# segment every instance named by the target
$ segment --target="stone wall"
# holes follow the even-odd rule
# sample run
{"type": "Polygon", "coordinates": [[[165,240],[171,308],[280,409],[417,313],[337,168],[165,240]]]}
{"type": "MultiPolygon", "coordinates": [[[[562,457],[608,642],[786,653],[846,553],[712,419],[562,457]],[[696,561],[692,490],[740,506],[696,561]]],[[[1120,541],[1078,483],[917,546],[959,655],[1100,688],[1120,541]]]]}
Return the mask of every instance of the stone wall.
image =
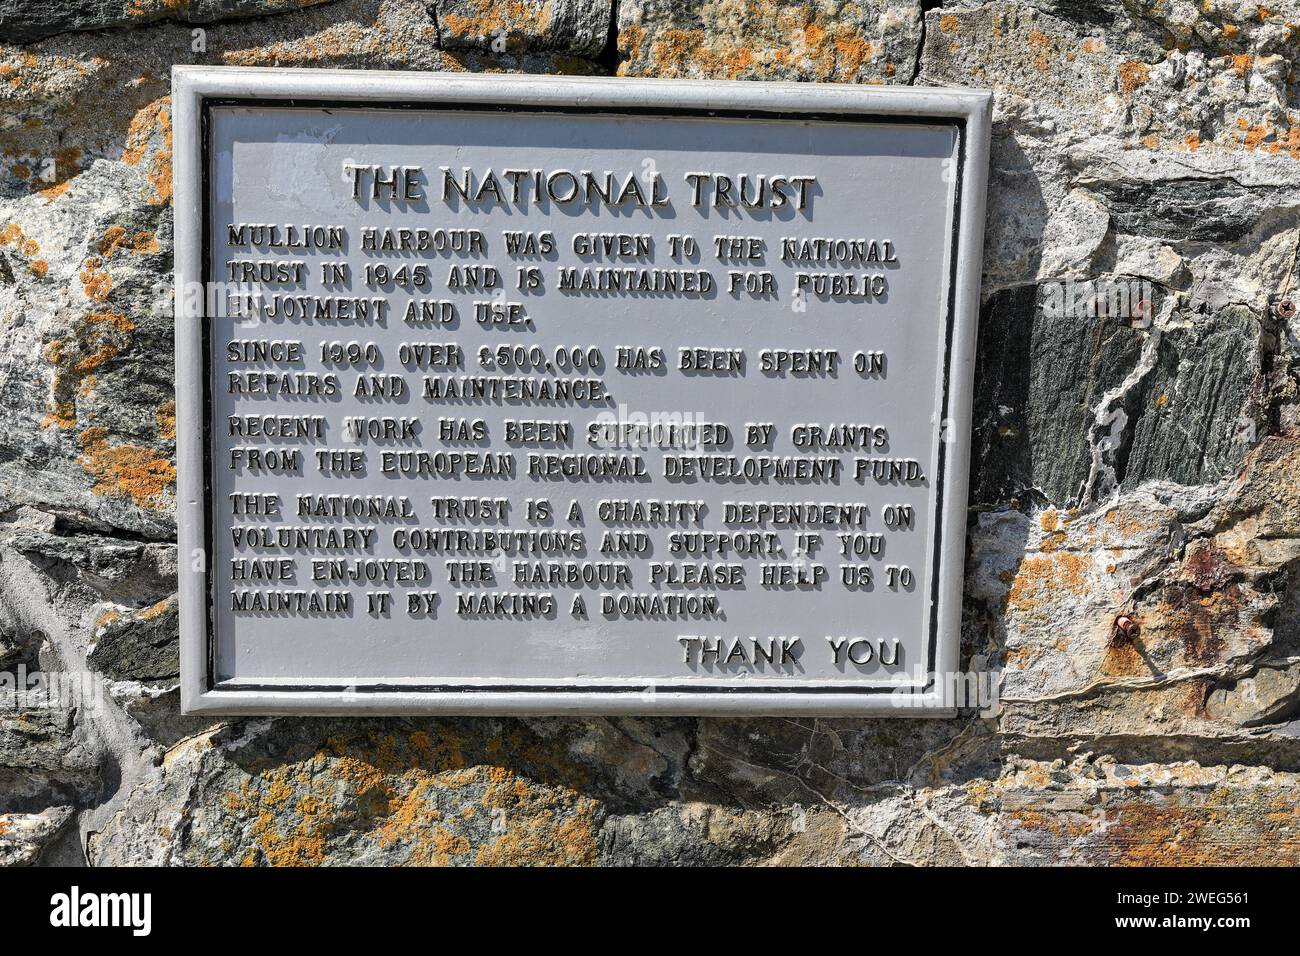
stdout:
{"type": "Polygon", "coordinates": [[[1295,369],[1300,241],[1300,7],[1295,0],[952,0],[616,0],[0,0],[0,669],[88,674],[106,682],[102,708],[0,706],[0,864],[667,863],[993,864],[1300,863],[1300,503],[1300,440],[1295,369]],[[1001,712],[946,720],[706,719],[195,719],[177,713],[172,319],[156,306],[171,271],[169,68],[177,63],[968,85],[996,91],[970,506],[963,653],[971,665],[1001,670],[1001,712]],[[1151,318],[1080,317],[1060,308],[1060,293],[1088,280],[1150,283],[1151,318]]]}

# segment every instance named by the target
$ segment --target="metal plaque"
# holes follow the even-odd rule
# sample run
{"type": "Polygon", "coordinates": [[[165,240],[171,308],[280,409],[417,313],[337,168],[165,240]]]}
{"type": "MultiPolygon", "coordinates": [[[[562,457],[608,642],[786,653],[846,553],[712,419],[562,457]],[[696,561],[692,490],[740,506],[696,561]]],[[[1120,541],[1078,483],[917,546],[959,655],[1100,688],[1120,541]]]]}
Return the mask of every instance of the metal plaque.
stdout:
{"type": "Polygon", "coordinates": [[[187,713],[683,713],[930,714],[952,711],[947,679],[957,667],[974,349],[989,129],[989,94],[967,90],[180,67],[174,72],[178,439],[183,701],[187,713]]]}

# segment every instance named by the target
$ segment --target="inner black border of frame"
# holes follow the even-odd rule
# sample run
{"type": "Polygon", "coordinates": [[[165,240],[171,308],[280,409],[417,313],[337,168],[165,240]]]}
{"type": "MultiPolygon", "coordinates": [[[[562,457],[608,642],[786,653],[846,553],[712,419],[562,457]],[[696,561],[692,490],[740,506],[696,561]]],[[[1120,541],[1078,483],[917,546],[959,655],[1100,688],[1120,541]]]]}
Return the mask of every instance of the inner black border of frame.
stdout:
{"type": "MultiPolygon", "coordinates": [[[[795,122],[844,122],[881,125],[950,125],[958,130],[957,178],[954,189],[948,296],[942,369],[941,423],[949,419],[950,389],[962,195],[966,168],[967,126],[965,117],[890,116],[881,114],[751,109],[709,109],[664,107],[542,106],[480,102],[462,102],[323,99],[288,96],[203,96],[200,108],[201,231],[201,274],[204,292],[201,321],[203,394],[202,399],[203,428],[204,554],[211,557],[215,521],[212,473],[213,451],[211,334],[206,295],[211,276],[211,109],[225,107],[337,110],[387,110],[419,112],[519,113],[597,116],[654,116],[732,119],[795,122]]],[[[268,692],[283,693],[418,694],[422,693],[461,694],[490,693],[598,695],[602,694],[641,694],[657,684],[649,680],[630,685],[429,685],[383,684],[350,685],[215,684],[216,649],[213,559],[204,561],[206,671],[203,684],[210,693],[268,692]]],[[[853,687],[843,686],[745,686],[695,683],[664,685],[663,693],[703,693],[758,696],[774,694],[818,695],[831,694],[867,696],[905,691],[922,694],[934,685],[938,635],[939,573],[942,562],[944,478],[948,444],[940,436],[935,487],[934,555],[932,563],[926,685],[853,687]]]]}

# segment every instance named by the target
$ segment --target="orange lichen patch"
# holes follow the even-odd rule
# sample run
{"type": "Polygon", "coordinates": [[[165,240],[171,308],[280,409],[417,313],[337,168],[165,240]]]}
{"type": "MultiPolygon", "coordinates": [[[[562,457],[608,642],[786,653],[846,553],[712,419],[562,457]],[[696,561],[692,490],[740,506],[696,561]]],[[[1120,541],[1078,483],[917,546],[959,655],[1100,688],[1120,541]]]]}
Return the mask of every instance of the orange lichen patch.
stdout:
{"type": "MultiPolygon", "coordinates": [[[[415,55],[412,44],[392,38],[381,23],[373,30],[353,21],[333,23],[313,34],[268,44],[261,44],[237,50],[222,50],[221,61],[227,65],[266,66],[306,65],[317,66],[329,65],[329,61],[343,59],[351,60],[363,56],[373,58],[386,57],[399,58],[406,61],[415,55]]],[[[431,21],[422,31],[424,44],[431,48],[437,47],[437,31],[431,21]]],[[[454,55],[444,54],[438,58],[453,70],[462,65],[454,55]]]]}
{"type": "Polygon", "coordinates": [[[139,165],[149,150],[153,133],[161,125],[161,115],[169,104],[171,98],[163,97],[149,104],[135,114],[128,127],[126,145],[121,159],[124,163],[134,166],[139,165]]]}
{"type": "Polygon", "coordinates": [[[746,0],[742,2],[708,2],[698,10],[703,27],[677,26],[649,32],[639,24],[620,31],[618,43],[623,59],[619,74],[641,74],[665,77],[734,78],[797,77],[827,81],[873,82],[890,73],[880,59],[881,45],[851,18],[823,24],[816,6],[804,3],[784,5],[767,0],[746,0]]]}
{"type": "Polygon", "coordinates": [[[87,259],[80,274],[80,279],[83,285],[83,290],[88,298],[95,302],[103,302],[107,297],[112,286],[112,279],[108,272],[102,268],[103,262],[99,256],[93,256],[87,259]]]}
{"type": "Polygon", "coordinates": [[[1105,44],[1103,40],[1096,38],[1085,38],[1081,44],[1081,48],[1085,53],[1092,54],[1102,53],[1105,49],[1105,44]]]}
{"type": "Polygon", "coordinates": [[[653,44],[651,54],[653,61],[671,74],[680,74],[686,72],[688,66],[704,41],[703,32],[671,29],[664,32],[663,37],[653,44]]]}
{"type": "Polygon", "coordinates": [[[293,796],[295,790],[283,776],[279,776],[272,779],[264,795],[264,801],[268,806],[277,807],[288,803],[293,796]]]}
{"type": "Polygon", "coordinates": [[[92,628],[97,630],[121,618],[120,612],[111,609],[105,611],[97,617],[92,628]]]}
{"type": "Polygon", "coordinates": [[[1082,814],[1066,812],[1049,812],[1026,808],[1017,808],[1008,812],[1006,816],[1008,823],[1018,827],[1038,831],[1042,831],[1061,837],[1076,839],[1095,832],[1098,826],[1098,822],[1082,814]]]}
{"type": "Polygon", "coordinates": [[[1268,150],[1271,154],[1286,153],[1293,159],[1300,159],[1300,126],[1290,126],[1284,135],[1279,135],[1269,147],[1268,150]]]}
{"type": "Polygon", "coordinates": [[[168,597],[141,611],[137,615],[140,620],[147,621],[155,620],[163,615],[176,604],[174,597],[168,597]]]}
{"type": "Polygon", "coordinates": [[[1056,550],[1048,553],[1026,556],[1020,563],[1007,594],[1007,608],[1009,612],[1034,615],[1046,613],[1047,609],[1072,596],[1077,598],[1086,592],[1091,562],[1086,555],[1056,550]]]}
{"type": "Polygon", "coordinates": [[[295,829],[285,834],[276,825],[275,818],[269,809],[258,814],[252,831],[269,865],[279,867],[320,866],[325,860],[325,843],[329,825],[317,822],[320,815],[321,804],[317,801],[309,804],[301,803],[297,809],[302,820],[295,829]]]}
{"type": "Polygon", "coordinates": [[[29,260],[28,266],[32,273],[42,279],[48,274],[49,266],[45,260],[36,258],[40,250],[40,245],[26,236],[21,227],[16,223],[9,223],[0,232],[0,247],[11,246],[20,254],[29,260]]]}
{"type": "Polygon", "coordinates": [[[172,193],[172,132],[170,112],[170,95],[158,99],[139,111],[132,120],[128,130],[126,146],[121,160],[129,165],[137,166],[149,159],[147,176],[154,188],[154,196],[149,200],[152,205],[164,205],[171,201],[172,193]]]}
{"type": "Polygon", "coordinates": [[[126,234],[125,228],[116,225],[108,228],[100,243],[100,252],[102,256],[106,257],[110,256],[123,244],[126,234]]]}
{"type": "Polygon", "coordinates": [[[754,66],[755,60],[753,53],[747,47],[728,51],[722,55],[722,61],[721,70],[725,75],[733,77],[743,75],[754,66]]]}
{"type": "Polygon", "coordinates": [[[73,69],[79,65],[79,61],[74,57],[46,54],[41,56],[9,46],[11,52],[2,55],[4,62],[0,62],[0,80],[5,80],[12,91],[23,93],[39,91],[48,87],[51,73],[73,69]]]}
{"type": "Polygon", "coordinates": [[[874,44],[858,37],[843,37],[834,40],[835,58],[838,63],[838,68],[844,71],[845,75],[856,75],[862,66],[874,55],[875,49],[874,44]]]}
{"type": "Polygon", "coordinates": [[[161,246],[155,234],[148,231],[139,231],[133,236],[130,251],[135,255],[159,253],[161,246]]]}
{"type": "Polygon", "coordinates": [[[1192,133],[1185,137],[1184,144],[1188,150],[1194,152],[1198,150],[1202,144],[1200,136],[1196,133],[1192,133]]]}
{"type": "Polygon", "coordinates": [[[944,33],[950,33],[957,32],[960,27],[960,21],[955,15],[948,14],[941,17],[939,21],[939,29],[944,33]]]}
{"type": "Polygon", "coordinates": [[[169,400],[161,406],[156,414],[156,421],[160,437],[166,440],[174,440],[176,436],[176,404],[174,400],[169,400]]]}
{"type": "Polygon", "coordinates": [[[173,488],[176,478],[175,466],[152,449],[137,445],[114,445],[109,442],[107,429],[95,426],[84,429],[78,440],[83,452],[78,461],[96,480],[91,492],[98,497],[121,497],[129,499],[141,508],[157,508],[165,505],[167,493],[173,488]]]}
{"type": "Polygon", "coordinates": [[[1015,669],[1022,669],[1027,667],[1030,661],[1041,655],[1039,649],[1029,646],[1009,647],[1005,652],[1004,657],[1007,664],[1015,669]]]}
{"type": "Polygon", "coordinates": [[[1150,75],[1150,68],[1147,64],[1135,61],[1125,61],[1118,67],[1120,89],[1126,94],[1130,95],[1136,90],[1148,82],[1150,75]]]}
{"type": "Polygon", "coordinates": [[[117,225],[107,228],[100,244],[100,254],[106,258],[111,256],[120,249],[124,249],[136,254],[156,253],[160,250],[160,245],[155,235],[147,231],[138,231],[128,238],[126,229],[117,225]]]}
{"type": "Polygon", "coordinates": [[[482,37],[505,36],[507,50],[520,48],[519,38],[539,37],[545,35],[550,28],[553,18],[552,4],[533,0],[474,0],[469,17],[450,11],[440,11],[439,24],[453,35],[465,37],[482,37]]]}
{"type": "Polygon", "coordinates": [[[595,830],[588,812],[559,821],[550,810],[542,810],[535,818],[535,824],[526,829],[516,828],[499,837],[491,844],[480,848],[475,861],[480,865],[505,866],[540,865],[554,866],[592,865],[595,861],[595,830]]]}
{"type": "Polygon", "coordinates": [[[1038,515],[1038,523],[1041,530],[1046,534],[1050,534],[1058,531],[1061,526],[1061,522],[1059,512],[1054,508],[1047,508],[1038,515]]]}
{"type": "Polygon", "coordinates": [[[1265,21],[1273,15],[1273,11],[1269,8],[1262,6],[1257,6],[1257,17],[1261,22],[1265,21]]]}
{"type": "Polygon", "coordinates": [[[76,399],[89,393],[95,382],[94,373],[121,352],[129,343],[129,333],[134,330],[134,323],[123,314],[110,308],[102,308],[88,313],[77,322],[71,341],[55,340],[46,344],[44,357],[54,368],[51,384],[51,392],[44,424],[61,428],[70,428],[76,425],[76,399]]]}
{"type": "Polygon", "coordinates": [[[644,27],[638,24],[632,24],[618,31],[617,39],[619,52],[631,56],[639,53],[645,41],[646,31],[644,27]]]}
{"type": "Polygon", "coordinates": [[[1034,28],[1028,35],[1027,43],[1034,52],[1033,63],[1038,70],[1047,70],[1049,66],[1049,53],[1051,46],[1051,40],[1047,35],[1034,28]]]}
{"type": "Polygon", "coordinates": [[[1142,145],[1149,149],[1153,149],[1157,148],[1159,144],[1159,140],[1157,136],[1153,134],[1141,138],[1142,145]]]}
{"type": "Polygon", "coordinates": [[[453,858],[467,856],[471,848],[469,841],[463,836],[453,834],[444,828],[439,827],[434,829],[431,839],[431,843],[428,860],[432,865],[450,865],[453,858]]]}
{"type": "Polygon", "coordinates": [[[595,861],[599,803],[576,789],[585,776],[553,742],[515,731],[487,740],[462,736],[452,724],[438,723],[434,735],[422,730],[407,734],[376,732],[343,739],[331,737],[314,753],[292,762],[269,761],[249,767],[250,777],[221,799],[226,812],[238,821],[251,821],[249,848],[240,857],[246,865],[317,865],[329,861],[333,838],[345,849],[368,843],[411,865],[502,864],[587,864],[595,861]],[[499,765],[494,753],[530,767],[530,771],[499,765]]]}
{"type": "Polygon", "coordinates": [[[1066,541],[1066,533],[1060,529],[1060,522],[1058,512],[1054,509],[1049,508],[1041,513],[1038,520],[1040,528],[1044,532],[1044,536],[1040,543],[1040,549],[1045,553],[1055,552],[1059,546],[1066,541]]]}
{"type": "Polygon", "coordinates": [[[1246,128],[1239,141],[1247,150],[1253,151],[1261,146],[1273,132],[1273,127],[1267,123],[1257,123],[1246,128]]]}
{"type": "Polygon", "coordinates": [[[1019,782],[1024,786],[1037,789],[1048,788],[1052,783],[1052,777],[1045,765],[1041,763],[1035,762],[1023,768],[1018,775],[1019,782]]]}
{"type": "Polygon", "coordinates": [[[1232,67],[1235,72],[1240,76],[1244,77],[1246,73],[1250,70],[1253,64],[1253,59],[1252,55],[1245,53],[1231,56],[1232,67]]]}

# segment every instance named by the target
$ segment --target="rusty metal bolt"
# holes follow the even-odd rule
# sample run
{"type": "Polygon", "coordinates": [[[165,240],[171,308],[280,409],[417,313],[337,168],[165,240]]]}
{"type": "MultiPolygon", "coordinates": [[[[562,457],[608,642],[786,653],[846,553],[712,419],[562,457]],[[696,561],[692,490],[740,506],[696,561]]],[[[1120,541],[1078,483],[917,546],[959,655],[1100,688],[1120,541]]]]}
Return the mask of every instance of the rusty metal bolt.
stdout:
{"type": "Polygon", "coordinates": [[[1118,615],[1114,622],[1112,636],[1112,640],[1115,645],[1122,645],[1134,642],[1139,632],[1139,626],[1137,622],[1127,615],[1118,615]]]}
{"type": "Polygon", "coordinates": [[[1289,299],[1285,299],[1278,303],[1276,310],[1279,317],[1283,319],[1289,319],[1296,315],[1296,306],[1293,300],[1289,299]]]}

